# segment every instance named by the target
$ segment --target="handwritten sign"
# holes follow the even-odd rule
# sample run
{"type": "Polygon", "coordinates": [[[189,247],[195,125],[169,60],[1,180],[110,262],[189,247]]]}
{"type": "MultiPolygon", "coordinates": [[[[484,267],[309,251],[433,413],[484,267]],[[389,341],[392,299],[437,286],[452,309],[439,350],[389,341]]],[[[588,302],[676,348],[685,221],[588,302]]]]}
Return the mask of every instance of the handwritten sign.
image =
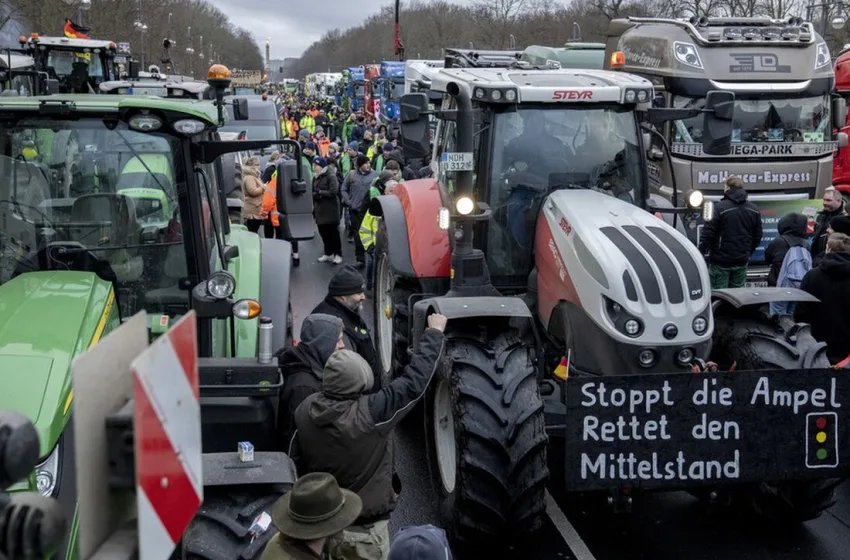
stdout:
{"type": "Polygon", "coordinates": [[[796,480],[839,477],[850,475],[850,456],[842,457],[840,451],[850,449],[850,438],[845,411],[850,409],[850,378],[842,372],[829,369],[737,372],[718,374],[669,374],[567,379],[566,460],[566,488],[576,491],[598,490],[622,487],[665,488],[671,489],[707,485],[791,479],[796,480]]]}

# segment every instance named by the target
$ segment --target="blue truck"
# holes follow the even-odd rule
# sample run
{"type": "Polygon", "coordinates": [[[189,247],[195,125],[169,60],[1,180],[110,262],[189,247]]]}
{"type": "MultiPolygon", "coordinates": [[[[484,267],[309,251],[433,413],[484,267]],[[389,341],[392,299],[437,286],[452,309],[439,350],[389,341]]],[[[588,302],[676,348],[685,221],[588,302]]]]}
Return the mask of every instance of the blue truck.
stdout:
{"type": "Polygon", "coordinates": [[[364,69],[361,65],[360,67],[348,67],[350,79],[346,87],[346,95],[350,102],[350,110],[354,112],[365,109],[364,102],[365,87],[364,76],[364,69]]]}
{"type": "Polygon", "coordinates": [[[379,88],[381,99],[381,121],[389,125],[399,123],[400,111],[399,101],[405,90],[405,62],[393,61],[383,61],[381,65],[380,84],[379,88]]]}

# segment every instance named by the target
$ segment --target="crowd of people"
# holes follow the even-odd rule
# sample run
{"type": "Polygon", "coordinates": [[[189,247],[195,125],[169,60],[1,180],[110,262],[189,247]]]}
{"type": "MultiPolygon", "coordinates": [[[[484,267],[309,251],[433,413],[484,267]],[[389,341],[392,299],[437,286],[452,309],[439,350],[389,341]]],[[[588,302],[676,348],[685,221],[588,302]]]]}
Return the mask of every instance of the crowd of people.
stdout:
{"type": "MultiPolygon", "coordinates": [[[[361,110],[348,114],[330,101],[304,98],[294,94],[281,93],[274,100],[280,109],[280,125],[283,136],[299,142],[304,175],[312,189],[315,221],[323,244],[323,252],[318,262],[340,265],[343,261],[340,225],[344,221],[344,236],[355,248],[355,266],[360,269],[370,268],[375,242],[375,220],[368,212],[369,203],[374,197],[390,193],[396,184],[407,180],[432,176],[430,162],[426,160],[410,161],[405,157],[396,132],[361,110]]],[[[259,158],[250,158],[243,163],[243,219],[251,231],[257,232],[262,225],[266,236],[282,238],[276,208],[274,171],[277,160],[287,155],[276,152],[270,156],[265,169],[261,171],[259,158]]],[[[293,242],[293,265],[300,266],[298,244],[293,242]]]]}
{"type": "MultiPolygon", "coordinates": [[[[810,324],[813,338],[827,344],[827,355],[832,363],[847,364],[850,360],[850,218],[842,194],[831,186],[823,195],[823,210],[818,212],[811,233],[808,216],[800,213],[789,213],[778,220],[778,235],[765,248],[765,262],[769,265],[768,286],[798,288],[816,297],[820,302],[772,302],[769,308],[770,315],[778,320],[790,316],[796,321],[810,324]]],[[[746,286],[748,265],[754,252],[761,245],[763,234],[760,209],[750,201],[741,179],[731,175],[725,182],[723,199],[716,205],[713,218],[705,225],[698,247],[707,258],[712,289],[737,288],[746,286]]]]}

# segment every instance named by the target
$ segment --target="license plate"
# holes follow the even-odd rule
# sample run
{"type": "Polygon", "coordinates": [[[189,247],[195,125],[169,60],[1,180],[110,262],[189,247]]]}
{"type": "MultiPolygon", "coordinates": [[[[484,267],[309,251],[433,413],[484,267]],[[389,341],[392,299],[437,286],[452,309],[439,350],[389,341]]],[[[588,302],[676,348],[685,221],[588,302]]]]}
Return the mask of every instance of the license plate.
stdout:
{"type": "Polygon", "coordinates": [[[767,281],[755,281],[751,282],[746,282],[746,287],[753,288],[759,288],[766,287],[768,286],[767,281]]]}

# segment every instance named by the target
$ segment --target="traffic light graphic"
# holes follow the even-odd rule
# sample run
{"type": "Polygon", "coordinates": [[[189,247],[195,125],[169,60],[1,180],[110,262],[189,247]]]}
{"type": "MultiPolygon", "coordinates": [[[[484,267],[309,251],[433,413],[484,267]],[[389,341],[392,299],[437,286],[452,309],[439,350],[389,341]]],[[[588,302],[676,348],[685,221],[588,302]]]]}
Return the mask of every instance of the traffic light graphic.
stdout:
{"type": "Polygon", "coordinates": [[[811,469],[822,468],[834,468],[839,466],[838,447],[838,417],[836,412],[823,412],[821,413],[808,413],[806,419],[806,466],[811,469]]]}

